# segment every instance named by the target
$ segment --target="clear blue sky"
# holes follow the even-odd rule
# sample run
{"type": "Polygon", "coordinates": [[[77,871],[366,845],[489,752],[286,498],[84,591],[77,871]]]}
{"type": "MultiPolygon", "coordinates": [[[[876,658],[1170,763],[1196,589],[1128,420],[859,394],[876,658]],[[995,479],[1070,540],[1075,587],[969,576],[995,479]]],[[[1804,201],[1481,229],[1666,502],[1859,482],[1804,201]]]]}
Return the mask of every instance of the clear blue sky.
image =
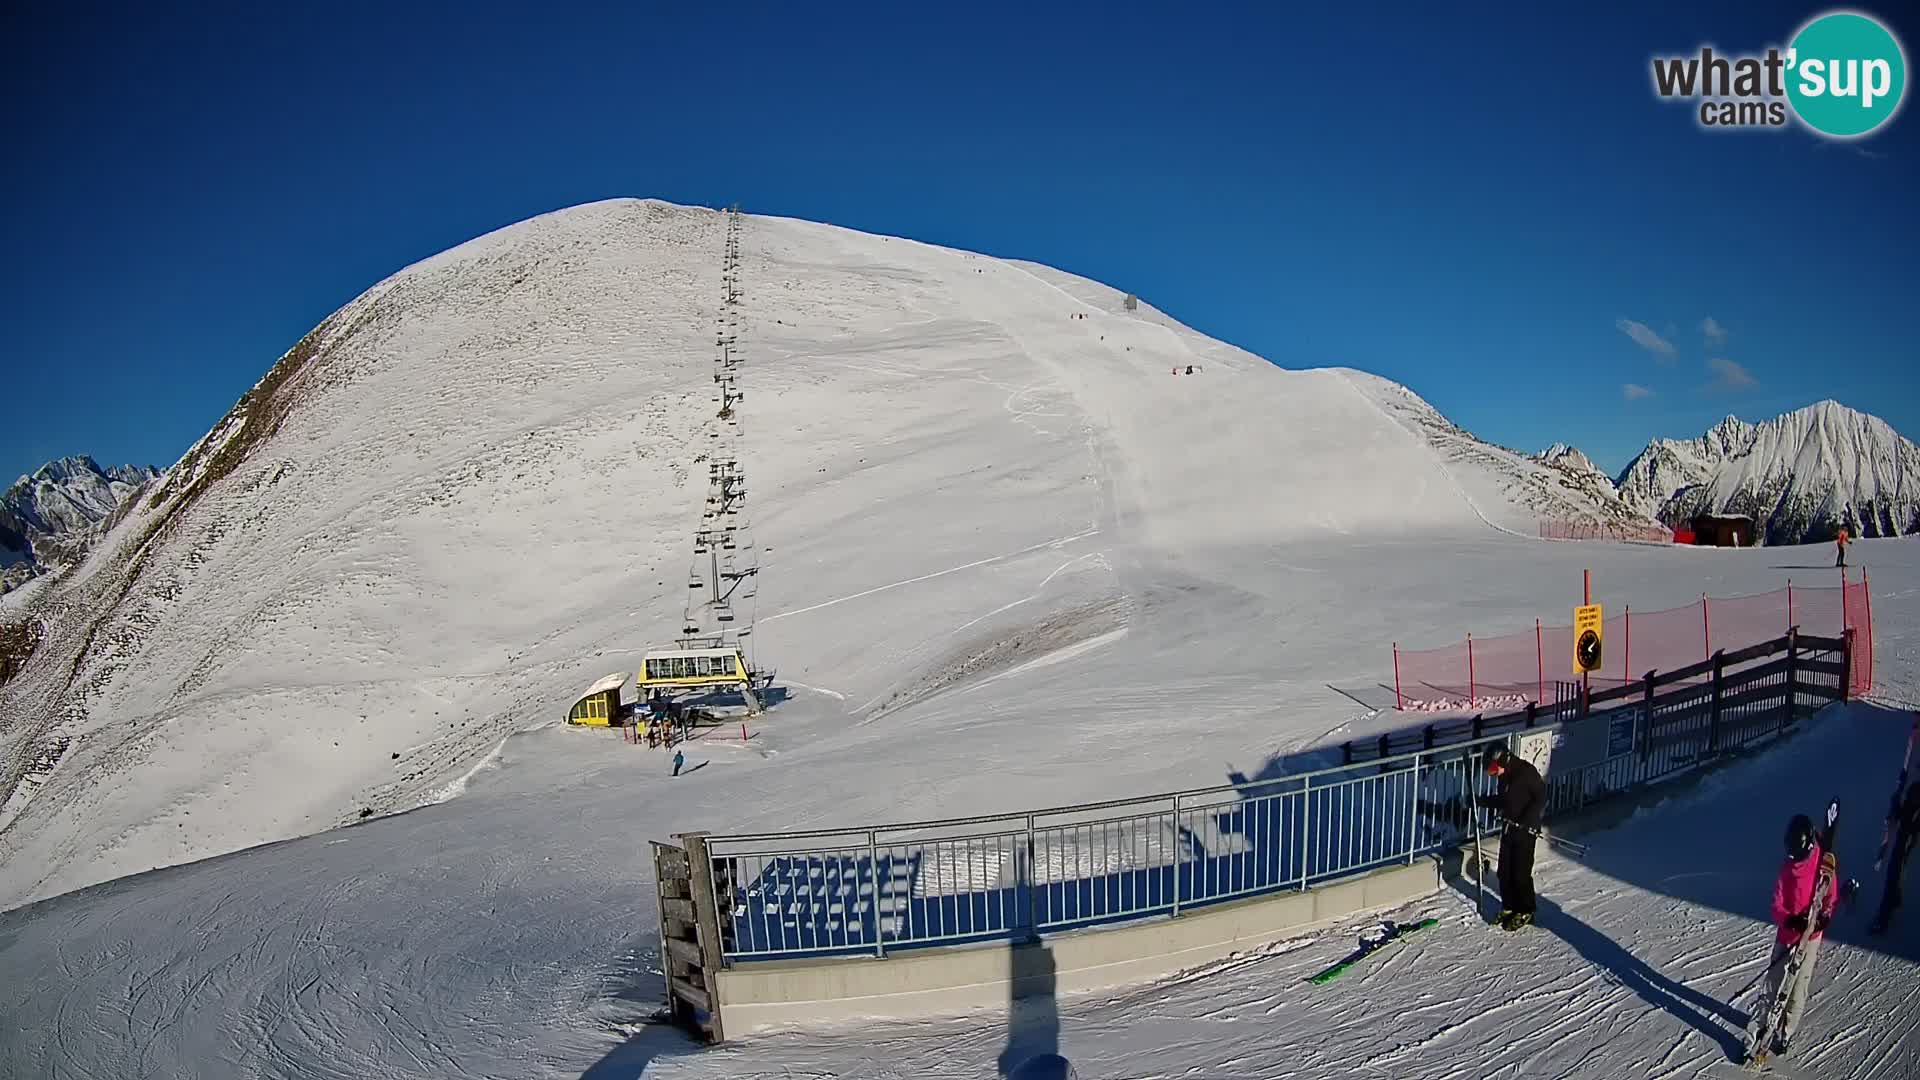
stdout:
{"type": "MultiPolygon", "coordinates": [[[[1650,92],[1649,55],[1781,44],[1818,6],[1652,4],[1640,12],[1527,5],[1461,19],[1446,11],[1282,13],[1277,5],[1193,9],[1106,7],[1061,14],[1025,5],[736,5],[729,18],[684,10],[708,5],[527,5],[519,16],[454,5],[255,6],[193,16],[151,4],[77,14],[75,4],[15,5],[0,17],[0,86],[5,86],[0,474],[10,477],[62,453],[169,465],[310,326],[392,270],[491,229],[558,207],[624,194],[798,216],[1051,264],[1134,291],[1188,323],[1291,367],[1349,364],[1405,382],[1483,438],[1530,450],[1564,438],[1616,469],[1652,435],[1695,435],[1728,411],[1753,419],[1833,396],[1920,436],[1916,108],[1856,149],[1789,132],[1710,134],[1650,92]],[[1673,348],[1670,358],[1635,344],[1620,320],[1639,322],[1673,348]],[[1708,363],[1731,359],[1753,382],[1735,389],[1708,363]],[[1709,348],[1700,326],[1710,316],[1728,336],[1709,348]]],[[[1896,24],[1912,59],[1920,27],[1896,24]]]]}

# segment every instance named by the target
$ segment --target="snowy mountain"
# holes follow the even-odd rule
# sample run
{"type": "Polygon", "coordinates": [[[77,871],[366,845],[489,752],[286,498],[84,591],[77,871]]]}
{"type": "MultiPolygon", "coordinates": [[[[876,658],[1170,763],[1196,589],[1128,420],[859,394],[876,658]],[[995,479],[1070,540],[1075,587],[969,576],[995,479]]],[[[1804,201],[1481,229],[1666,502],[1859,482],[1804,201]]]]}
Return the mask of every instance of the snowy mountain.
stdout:
{"type": "Polygon", "coordinates": [[[1557,443],[1534,455],[1535,459],[1548,464],[1580,473],[1597,473],[1605,476],[1604,472],[1581,451],[1565,443],[1557,443]]]}
{"type": "Polygon", "coordinates": [[[1347,374],[1376,401],[1382,410],[1433,448],[1450,466],[1455,486],[1489,525],[1525,535],[1533,535],[1542,520],[1581,524],[1652,525],[1650,520],[1619,500],[1611,480],[1578,451],[1560,444],[1545,454],[1528,455],[1481,440],[1458,426],[1405,386],[1360,371],[1347,374]]]}
{"type": "MultiPolygon", "coordinates": [[[[28,975],[0,981],[0,1075],[480,1078],[874,1076],[990,1076],[1030,1017],[1012,1013],[773,1034],[706,1051],[650,1022],[665,966],[647,840],[690,830],[825,828],[1012,811],[1269,777],[1312,748],[1394,727],[1389,644],[1526,630],[1577,602],[1585,569],[1607,602],[1650,612],[1702,591],[1702,559],[1665,545],[1551,544],[1511,535],[1543,513],[1632,514],[1609,495],[1585,501],[1581,470],[1475,440],[1403,386],[1352,370],[1283,370],[1096,283],[1047,268],[782,218],[746,217],[737,279],[723,281],[724,215],[647,200],[573,207],[504,229],[395,273],[303,337],[72,569],[0,598],[0,654],[25,656],[0,697],[0,968],[28,975]],[[584,688],[670,638],[680,624],[709,465],[722,447],[746,466],[758,562],[750,648],[786,697],[747,732],[701,731],[677,779],[662,753],[556,722],[584,688]],[[716,416],[715,332],[738,310],[739,423],[716,416]]],[[[1303,977],[1348,953],[1362,926],[1349,921],[1148,987],[1061,998],[1055,1031],[1084,1076],[1155,1075],[1690,1075],[1726,1056],[1702,1003],[1731,999],[1764,959],[1764,894],[1778,856],[1778,827],[1716,828],[1778,812],[1790,777],[1895,755],[1905,733],[1860,702],[1846,726],[1823,723],[1702,786],[1703,803],[1643,811],[1587,865],[1542,852],[1543,933],[1520,941],[1531,986],[1515,998],[1511,949],[1490,949],[1469,899],[1447,889],[1428,903],[1454,927],[1396,953],[1393,971],[1328,995],[1303,977]]],[[[1832,1076],[1912,1076],[1916,1049],[1899,1024],[1848,1025],[1903,1009],[1912,964],[1848,935],[1821,962],[1842,995],[1813,999],[1805,1040],[1832,1076]]],[[[1881,656],[1893,691],[1912,696],[1920,552],[1892,543],[1873,553],[1881,656]]],[[[1715,596],[1777,588],[1777,557],[1753,550],[1711,560],[1715,596]]],[[[1876,836],[1860,827],[1843,858],[1867,863],[1876,836]]]]}
{"type": "MultiPolygon", "coordinates": [[[[1532,536],[1537,516],[1624,513],[1551,467],[1472,439],[1403,387],[1353,370],[1287,370],[1195,332],[1116,289],[1042,267],[794,220],[747,217],[743,245],[742,405],[737,425],[714,416],[724,215],[651,201],[613,201],[560,211],[500,230],[396,273],[337,311],[301,340],[99,542],[84,563],[30,599],[43,638],[19,674],[0,688],[0,739],[28,760],[62,737],[70,748],[31,800],[0,816],[0,903],[415,806],[485,759],[506,733],[562,715],[580,688],[678,635],[711,455],[729,446],[746,468],[761,571],[740,607],[763,665],[844,696],[844,708],[894,731],[1055,650],[1093,649],[1111,660],[1061,665],[1062,717],[1100,699],[1103,727],[1127,723],[1122,687],[1196,630],[1179,612],[1211,609],[1204,660],[1226,686],[1269,681],[1276,633],[1303,587],[1237,584],[1278,550],[1485,536],[1489,525],[1532,536]]],[[[938,725],[910,740],[910,773],[942,760],[964,776],[977,742],[938,725]]],[[[825,787],[781,809],[786,820],[861,811],[860,796],[825,787]]],[[[1073,787],[1052,776],[1043,785],[1000,784],[998,798],[1063,798],[1073,787]]],[[[1295,641],[1288,655],[1356,664],[1352,651],[1295,641]]],[[[1271,686],[1221,714],[1276,707],[1271,686]]],[[[895,813],[896,787],[885,784],[863,809],[895,813]]],[[[1300,687],[1322,709],[1330,670],[1300,687]]]]}
{"type": "Polygon", "coordinates": [[[1754,425],[1730,416],[1696,440],[1655,440],[1627,466],[1617,481],[1623,501],[1638,511],[1675,525],[1701,512],[1743,514],[1760,522],[1765,543],[1781,544],[1826,541],[1843,525],[1857,536],[1898,536],[1920,532],[1920,448],[1878,418],[1827,400],[1754,425]]]}
{"type": "Polygon", "coordinates": [[[22,476],[0,496],[0,567],[7,571],[7,581],[17,582],[37,571],[66,564],[81,555],[99,527],[144,485],[160,474],[153,467],[128,465],[103,468],[86,456],[72,456],[49,462],[30,475],[22,476]]]}

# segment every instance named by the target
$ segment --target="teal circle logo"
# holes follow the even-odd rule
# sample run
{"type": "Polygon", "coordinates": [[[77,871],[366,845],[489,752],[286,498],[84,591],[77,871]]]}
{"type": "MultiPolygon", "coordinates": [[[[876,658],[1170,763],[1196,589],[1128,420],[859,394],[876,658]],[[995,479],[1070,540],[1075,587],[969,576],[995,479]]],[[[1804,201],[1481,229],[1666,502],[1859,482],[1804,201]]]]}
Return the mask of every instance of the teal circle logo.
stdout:
{"type": "Polygon", "coordinates": [[[1885,26],[1871,17],[1853,12],[1834,12],[1814,18],[1800,30],[1789,45],[1787,95],[1796,114],[1809,127],[1830,137],[1849,138],[1865,135],[1884,124],[1898,111],[1905,89],[1905,60],[1899,43],[1885,26]]]}

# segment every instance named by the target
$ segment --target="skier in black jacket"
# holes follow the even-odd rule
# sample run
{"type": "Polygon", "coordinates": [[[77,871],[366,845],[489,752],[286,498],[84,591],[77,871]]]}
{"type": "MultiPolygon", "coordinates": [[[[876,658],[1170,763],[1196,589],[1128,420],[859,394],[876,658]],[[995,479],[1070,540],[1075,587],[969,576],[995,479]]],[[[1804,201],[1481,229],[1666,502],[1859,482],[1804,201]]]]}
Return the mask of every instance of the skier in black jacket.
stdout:
{"type": "Polygon", "coordinates": [[[1489,757],[1485,771],[1499,779],[1498,804],[1505,823],[1499,847],[1498,870],[1502,909],[1498,922],[1503,930],[1514,931],[1534,922],[1536,898],[1532,877],[1536,838],[1542,823],[1547,802],[1546,786],[1540,772],[1529,762],[1503,747],[1489,757]]]}
{"type": "Polygon", "coordinates": [[[1920,839],[1920,779],[1909,784],[1899,810],[1892,847],[1889,853],[1883,897],[1877,913],[1869,929],[1871,933],[1878,934],[1886,932],[1894,913],[1902,903],[1901,879],[1905,870],[1907,861],[1920,839]]]}

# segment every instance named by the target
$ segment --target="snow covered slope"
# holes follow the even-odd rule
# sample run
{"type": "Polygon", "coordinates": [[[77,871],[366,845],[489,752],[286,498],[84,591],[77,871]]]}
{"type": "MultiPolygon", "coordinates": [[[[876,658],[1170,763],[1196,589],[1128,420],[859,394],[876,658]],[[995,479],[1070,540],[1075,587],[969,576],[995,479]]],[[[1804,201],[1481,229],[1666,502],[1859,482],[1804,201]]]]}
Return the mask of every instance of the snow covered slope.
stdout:
{"type": "Polygon", "coordinates": [[[130,465],[102,468],[87,456],[72,456],[49,462],[30,475],[22,476],[0,496],[0,571],[13,571],[0,576],[0,592],[35,572],[65,565],[82,555],[95,534],[96,527],[113,515],[134,493],[160,473],[151,467],[130,465]]]}
{"type": "MultiPolygon", "coordinates": [[[[1051,1041],[1086,1080],[1205,1078],[1708,1077],[1737,1035],[1736,993],[1760,973],[1768,945],[1767,906],[1785,818],[1838,794],[1847,800],[1840,865],[1872,888],[1878,821],[1906,734],[1907,716],[1863,704],[1823,718],[1785,746],[1668,788],[1671,800],[1593,836],[1591,856],[1573,863],[1542,849],[1540,925],[1512,938],[1473,922],[1471,890],[1446,892],[1388,917],[1438,916],[1443,926],[1324,988],[1304,980],[1350,952],[1365,922],[1299,936],[1164,982],[940,1020],[787,1031],[704,1051],[673,1030],[641,1025],[661,997],[660,957],[645,837],[722,824],[829,825],[859,821],[874,789],[892,789],[902,802],[927,787],[952,811],[1040,773],[1063,799],[1092,779],[1114,794],[1141,792],[1119,763],[1136,753],[1212,767],[1239,759],[1211,734],[1213,712],[1234,703],[1167,675],[1156,729],[1143,740],[1087,714],[1059,724],[1031,672],[972,694],[973,709],[948,716],[972,741],[967,759],[890,744],[937,741],[933,729],[876,724],[798,739],[773,720],[750,742],[702,738],[688,752],[702,770],[670,780],[664,754],[625,746],[609,734],[551,727],[510,737],[456,800],[327,833],[156,872],[0,913],[0,970],[29,974],[0,981],[0,1077],[245,1077],[273,1080],[707,1080],[983,1078],[1001,1075],[1010,1052],[1051,1041]],[[1041,732],[1051,752],[1041,761],[1019,730],[1041,732]],[[998,725],[996,696],[1018,723],[998,725]]],[[[1599,560],[1595,581],[1609,601],[1684,591],[1709,567],[1743,590],[1768,577],[1777,552],[1736,551],[1719,558],[1649,547],[1555,545],[1499,538],[1371,550],[1355,560],[1331,549],[1291,552],[1301,567],[1274,580],[1376,580],[1379,605],[1404,611],[1414,594],[1461,583],[1483,603],[1515,603],[1599,560]]],[[[1843,912],[1821,957],[1800,1047],[1809,1074],[1834,1080],[1900,1080],[1920,1073],[1913,995],[1920,966],[1920,919],[1903,918],[1888,938],[1867,938],[1859,908],[1843,912]]],[[[1908,697],[1920,682],[1920,556],[1912,544],[1872,540],[1861,547],[1884,588],[1882,667],[1908,697]]],[[[1351,644],[1367,623],[1306,592],[1303,618],[1351,644]]],[[[1268,746],[1286,712],[1241,713],[1241,744],[1268,746]]],[[[1128,709],[1134,686],[1111,692],[1128,709]]],[[[1292,673],[1284,646],[1273,666],[1292,673]]]]}
{"type": "MultiPolygon", "coordinates": [[[[396,273],[335,313],[295,346],[69,575],[10,608],[46,629],[24,672],[0,687],[0,749],[16,764],[66,747],[45,784],[0,816],[0,904],[414,806],[485,759],[508,731],[562,716],[579,689],[676,635],[715,425],[712,371],[724,228],[722,214],[647,200],[570,208],[504,229],[396,273]]],[[[1172,702],[1210,702],[1190,739],[1238,748],[1270,738],[1272,709],[1295,703],[1306,726],[1352,713],[1325,681],[1374,671],[1376,661],[1295,621],[1337,583],[1287,568],[1284,552],[1486,537],[1487,522],[1528,531],[1543,506],[1576,513],[1581,495],[1546,466],[1474,441],[1396,385],[1349,370],[1286,371],[1194,332],[1105,286],[1027,265],[795,220],[746,219],[741,436],[759,550],[756,653],[797,695],[773,720],[782,739],[863,745],[873,766],[923,783],[803,790],[776,817],[944,806],[982,779],[974,762],[982,739],[1032,752],[1034,771],[994,782],[990,798],[1012,802],[1139,786],[1211,768],[1154,749],[1172,702]],[[1054,725],[1106,762],[1103,775],[1059,779],[1054,725]],[[1281,651],[1301,665],[1297,684],[1275,679],[1281,651]]]]}
{"type": "Polygon", "coordinates": [[[1827,400],[1755,425],[1730,416],[1696,440],[1656,440],[1630,463],[1619,479],[1620,496],[1635,509],[1675,525],[1700,512],[1744,514],[1761,523],[1768,544],[1809,542],[1829,540],[1838,528],[1847,527],[1857,536],[1899,536],[1920,532],[1920,449],[1880,419],[1827,400]]]}
{"type": "Polygon", "coordinates": [[[1530,456],[1480,440],[1445,418],[1438,410],[1403,385],[1363,372],[1350,371],[1345,374],[1387,414],[1431,446],[1450,465],[1462,497],[1471,502],[1490,525],[1525,535],[1535,535],[1540,520],[1574,523],[1612,523],[1631,526],[1649,525],[1651,521],[1621,501],[1611,482],[1577,451],[1530,456]]]}

